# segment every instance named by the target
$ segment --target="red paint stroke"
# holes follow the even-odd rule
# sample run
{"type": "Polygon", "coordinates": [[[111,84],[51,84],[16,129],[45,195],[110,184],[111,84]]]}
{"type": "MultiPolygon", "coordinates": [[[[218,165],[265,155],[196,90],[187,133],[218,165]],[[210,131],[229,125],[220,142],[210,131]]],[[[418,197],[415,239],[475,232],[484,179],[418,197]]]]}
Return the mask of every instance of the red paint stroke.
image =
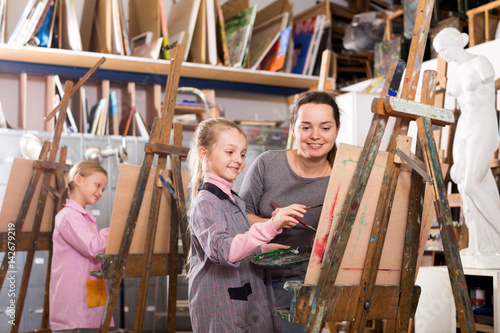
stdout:
{"type": "Polygon", "coordinates": [[[325,247],[328,234],[327,234],[323,236],[325,237],[319,238],[317,239],[314,248],[314,254],[319,258],[321,258],[324,252],[324,249],[325,247]]]}
{"type": "Polygon", "coordinates": [[[334,210],[336,205],[341,184],[339,183],[333,202],[330,213],[329,212],[328,221],[329,219],[328,231],[323,238],[319,239],[317,239],[315,245],[314,249],[314,253],[319,259],[320,257],[320,264],[323,260],[324,250],[331,228],[331,222],[332,224],[334,210]]]}
{"type": "Polygon", "coordinates": [[[339,183],[333,203],[330,213],[331,218],[333,215],[334,210],[336,205],[337,200],[339,191],[340,189],[340,183],[339,183]]]}

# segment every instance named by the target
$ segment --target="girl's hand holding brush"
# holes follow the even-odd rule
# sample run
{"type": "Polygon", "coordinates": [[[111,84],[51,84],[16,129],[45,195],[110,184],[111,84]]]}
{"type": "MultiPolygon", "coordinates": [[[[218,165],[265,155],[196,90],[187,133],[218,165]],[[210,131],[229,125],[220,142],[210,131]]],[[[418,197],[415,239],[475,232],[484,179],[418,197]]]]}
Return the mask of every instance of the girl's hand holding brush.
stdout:
{"type": "Polygon", "coordinates": [[[298,222],[295,216],[303,217],[306,212],[305,206],[298,204],[294,204],[283,208],[277,208],[272,214],[272,218],[273,224],[276,230],[283,228],[291,228],[296,226],[298,222]]]}

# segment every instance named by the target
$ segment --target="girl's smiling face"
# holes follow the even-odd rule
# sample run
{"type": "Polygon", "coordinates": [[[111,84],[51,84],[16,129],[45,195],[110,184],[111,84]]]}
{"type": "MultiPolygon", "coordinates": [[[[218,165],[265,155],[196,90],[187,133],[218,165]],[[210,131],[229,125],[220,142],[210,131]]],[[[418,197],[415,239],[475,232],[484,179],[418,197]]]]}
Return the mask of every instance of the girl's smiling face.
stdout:
{"type": "Polygon", "coordinates": [[[78,175],[75,178],[75,186],[71,194],[71,199],[77,202],[84,207],[87,205],[92,205],[100,200],[107,185],[108,179],[106,175],[100,172],[97,172],[85,177],[78,175]]]}
{"type": "Polygon", "coordinates": [[[233,128],[229,128],[220,132],[214,145],[208,150],[204,147],[200,147],[198,150],[199,157],[204,161],[205,167],[205,171],[212,173],[228,181],[234,181],[238,175],[245,168],[245,160],[247,149],[247,139],[243,134],[239,133],[237,129],[233,128]]]}
{"type": "Polygon", "coordinates": [[[297,116],[297,120],[293,129],[296,140],[298,150],[303,156],[315,158],[326,156],[333,147],[338,133],[337,125],[333,114],[333,110],[331,106],[326,104],[319,104],[309,103],[301,106],[298,111],[297,116]]]}

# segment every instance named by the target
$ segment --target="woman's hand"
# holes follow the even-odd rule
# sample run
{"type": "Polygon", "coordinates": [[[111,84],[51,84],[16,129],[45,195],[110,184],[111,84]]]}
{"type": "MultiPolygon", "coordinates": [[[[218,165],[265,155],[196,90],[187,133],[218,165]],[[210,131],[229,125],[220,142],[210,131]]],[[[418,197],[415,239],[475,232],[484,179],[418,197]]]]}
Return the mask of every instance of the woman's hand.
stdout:
{"type": "Polygon", "coordinates": [[[302,218],[306,212],[305,206],[300,204],[293,204],[287,207],[277,208],[272,214],[272,223],[276,230],[283,228],[291,228],[295,226],[298,222],[295,217],[302,218]]]}
{"type": "Polygon", "coordinates": [[[288,249],[291,247],[287,245],[285,245],[274,243],[268,243],[269,248],[268,250],[269,252],[282,249],[288,249]]]}

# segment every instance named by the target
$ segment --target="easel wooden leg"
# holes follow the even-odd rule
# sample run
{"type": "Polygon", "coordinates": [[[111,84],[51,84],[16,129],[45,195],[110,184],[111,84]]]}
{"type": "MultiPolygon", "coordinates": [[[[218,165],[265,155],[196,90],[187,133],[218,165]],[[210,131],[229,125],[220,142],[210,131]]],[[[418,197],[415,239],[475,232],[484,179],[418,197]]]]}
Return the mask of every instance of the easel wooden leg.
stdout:
{"type": "MultiPolygon", "coordinates": [[[[420,236],[425,188],[425,183],[420,175],[413,169],[411,179],[411,186],[408,215],[408,220],[404,247],[402,267],[404,267],[401,272],[401,281],[400,279],[401,292],[398,310],[398,314],[395,327],[397,327],[399,332],[407,332],[410,318],[411,318],[412,301],[414,297],[413,288],[416,276],[416,264],[418,256],[418,248],[420,236]]],[[[420,143],[417,142],[416,156],[419,157],[422,155],[420,143]]]]}
{"type": "Polygon", "coordinates": [[[153,154],[146,153],[137,182],[134,198],[128,215],[127,222],[125,227],[124,234],[118,255],[119,262],[113,272],[113,278],[108,281],[108,297],[106,302],[105,309],[101,323],[99,333],[108,333],[119,290],[124,274],[128,257],[128,251],[129,251],[136,222],[142,202],[143,196],[151,169],[154,156],[153,154]]]}
{"type": "MultiPolygon", "coordinates": [[[[402,269],[401,276],[401,294],[399,303],[397,320],[396,321],[398,332],[408,332],[410,319],[414,315],[411,313],[412,307],[412,302],[416,296],[413,294],[414,288],[413,288],[416,277],[416,265],[418,257],[418,248],[420,236],[423,208],[425,189],[425,183],[422,176],[413,169],[412,172],[410,197],[408,215],[408,228],[406,233],[402,266],[406,269],[402,269]]],[[[421,103],[433,105],[435,97],[435,72],[426,71],[423,78],[421,103]]],[[[421,142],[417,139],[416,148],[416,157],[422,160],[423,156],[421,142]]]]}
{"type": "MultiPolygon", "coordinates": [[[[152,262],[152,257],[154,249],[155,238],[158,218],[160,201],[162,193],[161,188],[157,186],[157,182],[154,182],[153,195],[151,205],[151,211],[149,217],[144,254],[144,264],[143,273],[141,277],[140,284],[134,327],[134,332],[138,332],[142,331],[144,319],[149,283],[149,279],[151,274],[150,270],[152,262]]],[[[155,179],[159,179],[159,173],[165,168],[167,156],[163,155],[158,157],[155,179]]]]}
{"type": "Polygon", "coordinates": [[[366,325],[367,316],[373,296],[373,288],[374,288],[386,235],[393,202],[395,195],[401,166],[394,163],[394,158],[396,146],[396,137],[400,135],[406,135],[408,128],[408,122],[397,118],[391,141],[387,150],[389,154],[387,160],[386,169],[383,180],[384,185],[381,189],[373,227],[372,228],[370,239],[375,239],[376,241],[369,244],[362,276],[361,283],[363,287],[358,300],[358,304],[354,321],[351,328],[351,332],[364,332],[366,325]]]}
{"type": "Polygon", "coordinates": [[[465,278],[459,252],[458,245],[454,230],[450,209],[446,195],[446,189],[444,185],[439,159],[432,134],[432,126],[428,118],[417,118],[418,134],[422,143],[425,160],[429,171],[434,181],[434,191],[436,199],[435,203],[436,213],[440,227],[440,231],[447,265],[458,318],[460,326],[462,332],[476,332],[475,328],[473,315],[465,278]]]}
{"type": "MultiPolygon", "coordinates": [[[[177,262],[178,244],[179,226],[181,226],[183,248],[185,259],[191,244],[187,235],[187,220],[185,208],[184,195],[181,174],[181,161],[179,155],[173,154],[171,157],[171,168],[173,171],[174,185],[177,196],[175,208],[172,211],[171,220],[169,272],[169,285],[167,309],[167,331],[172,332],[176,331],[176,318],[177,296],[177,262]]],[[[177,123],[174,127],[174,135],[173,142],[175,146],[182,146],[182,125],[177,123]]]]}
{"type": "MultiPolygon", "coordinates": [[[[170,156],[171,165],[171,169],[173,172],[173,180],[175,191],[177,195],[176,205],[179,222],[183,251],[185,259],[190,249],[190,238],[188,234],[188,223],[186,206],[184,189],[181,174],[181,159],[179,155],[175,154],[170,156]]],[[[175,146],[182,146],[182,124],[174,124],[174,139],[173,141],[175,146]]]]}
{"type": "Polygon", "coordinates": [[[178,213],[176,209],[172,209],[171,214],[171,228],[172,226],[170,237],[171,237],[170,246],[169,271],[168,280],[168,290],[167,313],[167,332],[175,332],[176,330],[177,285],[177,258],[178,236],[179,222],[178,224],[179,217],[178,213]]]}

